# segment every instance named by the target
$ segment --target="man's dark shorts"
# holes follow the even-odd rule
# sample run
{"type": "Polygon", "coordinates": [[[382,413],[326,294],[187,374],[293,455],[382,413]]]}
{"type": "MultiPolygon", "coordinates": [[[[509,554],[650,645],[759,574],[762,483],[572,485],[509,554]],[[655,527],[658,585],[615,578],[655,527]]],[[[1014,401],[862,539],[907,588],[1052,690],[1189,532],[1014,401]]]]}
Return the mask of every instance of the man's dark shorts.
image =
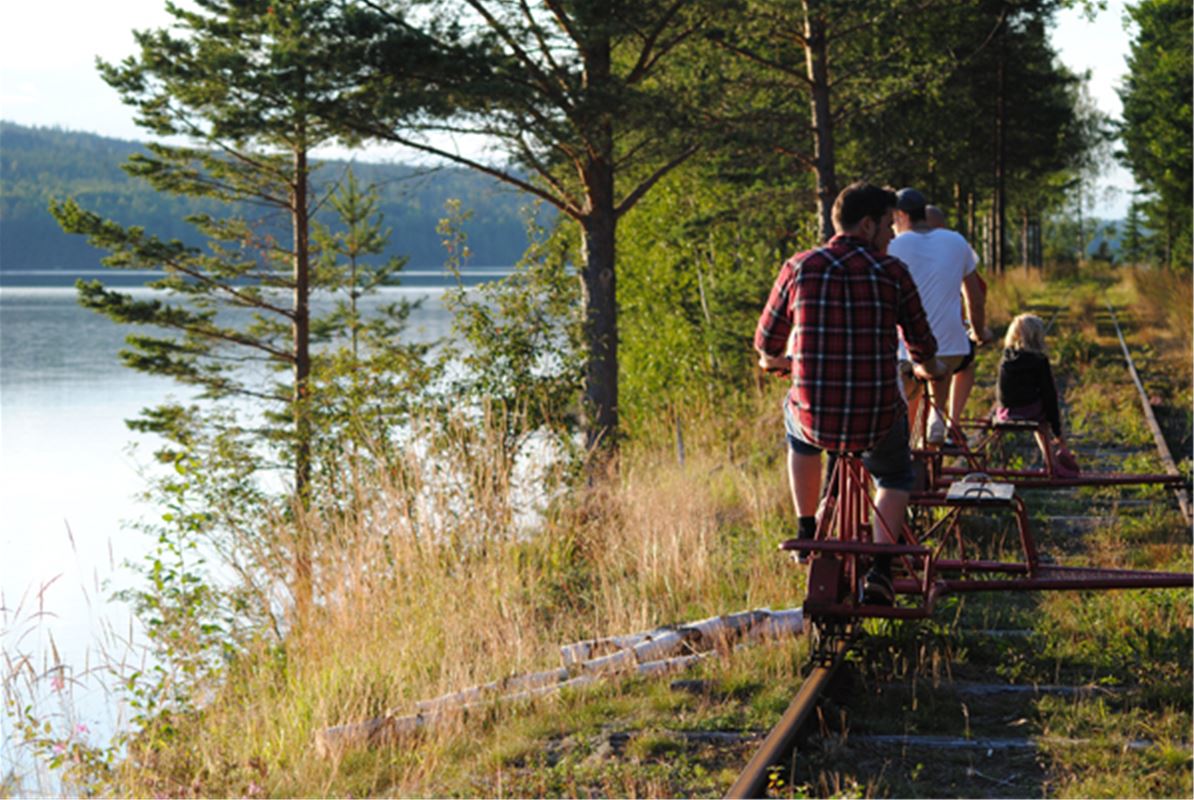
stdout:
{"type": "MultiPolygon", "coordinates": [[[[893,426],[877,445],[862,453],[863,464],[879,488],[903,491],[911,491],[916,483],[908,441],[909,435],[906,415],[901,407],[893,426]]],[[[785,397],[784,413],[786,436],[789,447],[799,455],[819,455],[823,449],[804,441],[801,437],[788,403],[785,397]]]]}
{"type": "Polygon", "coordinates": [[[954,370],[954,374],[964,371],[970,364],[974,362],[976,354],[976,346],[974,340],[969,340],[969,352],[964,357],[958,367],[954,370]]]}

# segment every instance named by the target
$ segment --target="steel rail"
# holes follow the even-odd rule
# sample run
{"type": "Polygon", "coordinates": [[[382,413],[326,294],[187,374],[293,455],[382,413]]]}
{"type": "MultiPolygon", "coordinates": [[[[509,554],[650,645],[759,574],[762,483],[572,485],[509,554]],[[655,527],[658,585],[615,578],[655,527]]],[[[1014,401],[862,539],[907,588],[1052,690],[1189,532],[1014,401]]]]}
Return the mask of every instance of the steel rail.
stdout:
{"type": "Polygon", "coordinates": [[[765,796],[771,768],[782,763],[791,751],[802,725],[816,706],[816,701],[829,682],[848,649],[849,643],[846,638],[836,642],[832,663],[814,667],[778,723],[771,731],[743,771],[726,793],[725,798],[753,798],[765,796]]]}
{"type": "MultiPolygon", "coordinates": [[[[1137,371],[1124,336],[1120,327],[1112,304],[1107,300],[1107,307],[1132,379],[1138,392],[1147,423],[1152,433],[1166,471],[1172,476],[1181,476],[1154,413],[1146,391],[1137,371]]],[[[1183,485],[1175,488],[1180,509],[1188,522],[1194,522],[1185,486],[1183,485]]]]}

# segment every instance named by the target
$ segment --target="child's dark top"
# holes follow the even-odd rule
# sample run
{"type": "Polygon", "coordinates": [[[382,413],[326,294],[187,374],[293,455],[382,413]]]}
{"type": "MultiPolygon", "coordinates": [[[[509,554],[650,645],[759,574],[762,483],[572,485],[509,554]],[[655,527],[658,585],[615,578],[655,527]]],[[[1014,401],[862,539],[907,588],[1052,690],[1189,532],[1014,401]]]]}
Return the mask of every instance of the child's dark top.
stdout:
{"type": "Polygon", "coordinates": [[[1010,409],[1026,406],[1039,402],[1055,436],[1061,436],[1061,426],[1057,392],[1048,358],[1043,353],[1009,348],[1004,350],[1000,364],[997,391],[997,402],[1002,407],[1010,409]]]}

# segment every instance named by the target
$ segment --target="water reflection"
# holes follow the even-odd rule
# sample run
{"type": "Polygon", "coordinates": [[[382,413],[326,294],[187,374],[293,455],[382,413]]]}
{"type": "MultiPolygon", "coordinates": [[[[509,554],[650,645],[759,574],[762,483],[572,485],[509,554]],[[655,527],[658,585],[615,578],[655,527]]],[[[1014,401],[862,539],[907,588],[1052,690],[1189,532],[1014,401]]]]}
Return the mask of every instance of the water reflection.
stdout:
{"type": "MultiPolygon", "coordinates": [[[[59,285],[19,285],[9,273],[0,289],[0,645],[6,655],[37,654],[36,672],[43,674],[52,667],[52,652],[79,673],[112,656],[135,635],[125,606],[107,601],[111,589],[133,586],[137,578],[120,565],[138,561],[152,544],[129,524],[153,512],[135,501],[154,445],[153,437],[131,433],[123,421],[170,397],[186,400],[188,391],[168,379],[142,374],[122,366],[117,354],[130,330],[77,305],[73,280],[52,275],[59,285]]],[[[385,289],[365,306],[423,298],[410,320],[411,337],[424,342],[448,335],[451,321],[441,302],[444,274],[438,273],[438,284],[385,289]]],[[[103,688],[92,685],[86,694],[72,696],[71,704],[80,716],[71,726],[82,725],[91,736],[103,736],[117,725],[103,688]]],[[[0,780],[18,765],[11,720],[0,713],[0,780]]],[[[314,311],[330,308],[330,298],[319,298],[314,311]]],[[[151,290],[133,287],[130,293],[147,297],[151,290]]],[[[489,279],[508,273],[490,270],[489,279]]]]}

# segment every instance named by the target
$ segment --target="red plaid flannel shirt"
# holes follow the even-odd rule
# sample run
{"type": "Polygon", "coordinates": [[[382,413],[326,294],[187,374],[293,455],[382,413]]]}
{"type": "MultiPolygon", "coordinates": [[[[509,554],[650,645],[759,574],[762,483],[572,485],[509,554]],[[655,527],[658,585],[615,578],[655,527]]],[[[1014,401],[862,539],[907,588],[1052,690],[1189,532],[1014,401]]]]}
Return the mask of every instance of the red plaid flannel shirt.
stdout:
{"type": "Polygon", "coordinates": [[[759,321],[754,338],[755,347],[770,356],[792,355],[792,386],[786,399],[806,441],[828,450],[857,451],[873,448],[890,430],[903,406],[897,375],[898,324],[902,329],[911,358],[920,363],[933,357],[938,349],[915,285],[903,262],[892,256],[880,255],[860,239],[839,234],[823,247],[795,255],[783,264],[759,321]]]}

